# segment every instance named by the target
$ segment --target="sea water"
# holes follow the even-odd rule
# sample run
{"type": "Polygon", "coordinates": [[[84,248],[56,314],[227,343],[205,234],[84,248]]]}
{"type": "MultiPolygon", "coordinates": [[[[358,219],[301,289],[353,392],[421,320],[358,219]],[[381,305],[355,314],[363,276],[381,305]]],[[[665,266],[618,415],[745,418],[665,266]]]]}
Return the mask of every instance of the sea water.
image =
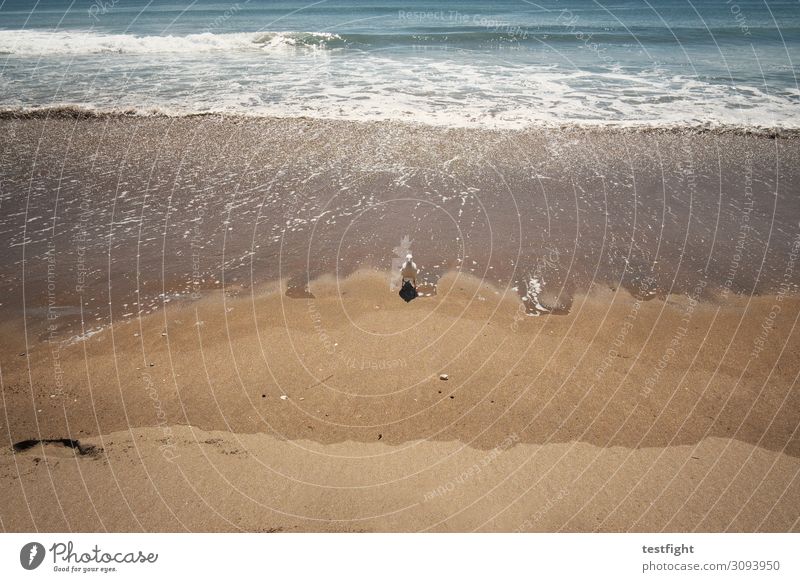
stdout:
{"type": "Polygon", "coordinates": [[[218,112],[243,115],[374,120],[394,119],[442,125],[517,128],[538,124],[800,127],[797,64],[800,60],[800,6],[795,0],[541,0],[505,0],[489,2],[410,0],[249,1],[193,0],[6,0],[0,4],[0,109],[76,106],[100,110],[132,110],[138,113],[188,114],[218,112]]]}

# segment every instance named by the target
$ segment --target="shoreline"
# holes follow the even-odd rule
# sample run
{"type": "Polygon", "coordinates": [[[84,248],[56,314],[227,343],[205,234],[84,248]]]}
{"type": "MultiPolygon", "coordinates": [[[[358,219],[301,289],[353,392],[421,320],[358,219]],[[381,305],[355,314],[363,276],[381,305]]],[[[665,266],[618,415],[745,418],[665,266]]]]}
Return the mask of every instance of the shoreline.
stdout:
{"type": "Polygon", "coordinates": [[[555,123],[533,122],[521,124],[519,128],[501,128],[481,125],[457,124],[435,124],[395,118],[360,120],[343,117],[287,116],[225,112],[194,112],[172,111],[156,108],[129,108],[115,109],[95,108],[78,105],[57,105],[36,107],[0,108],[0,120],[40,120],[45,119],[86,121],[95,120],[158,119],[207,119],[237,123],[246,122],[256,122],[285,121],[352,124],[357,126],[394,125],[416,128],[446,131],[469,131],[502,134],[523,134],[531,132],[622,133],[694,135],[729,135],[792,140],[800,138],[800,127],[787,127],[717,124],[702,125],[698,124],[662,124],[647,122],[625,124],[617,122],[573,122],[555,123]]]}
{"type": "MultiPolygon", "coordinates": [[[[0,120],[8,137],[0,154],[4,202],[0,274],[15,290],[24,254],[29,305],[48,306],[47,277],[56,279],[59,304],[69,308],[90,307],[93,320],[108,301],[110,283],[116,305],[157,304],[160,299],[220,285],[215,280],[249,287],[284,277],[297,287],[328,272],[343,276],[362,268],[387,269],[401,244],[411,245],[431,283],[453,269],[517,288],[521,298],[533,294],[554,309],[568,310],[574,295],[596,283],[626,287],[631,293],[690,293],[704,277],[706,299],[716,291],[743,295],[777,293],[786,282],[797,293],[800,275],[785,262],[797,247],[800,203],[794,193],[800,181],[800,142],[793,138],[768,139],[729,133],[554,130],[509,132],[384,123],[288,119],[120,117],[112,121],[42,118],[0,120]],[[109,250],[115,263],[135,265],[135,273],[109,267],[109,250]]],[[[22,305],[16,297],[0,306],[0,312],[19,315],[22,305]]]]}
{"type": "Polygon", "coordinates": [[[112,123],[58,119],[0,120],[9,135],[0,159],[4,190],[0,279],[8,282],[8,299],[0,304],[0,318],[9,321],[28,311],[31,323],[47,324],[46,315],[56,307],[58,330],[73,338],[116,321],[218,288],[237,295],[282,281],[302,296],[305,285],[324,275],[344,278],[361,269],[386,270],[406,243],[416,256],[428,285],[456,270],[517,293],[531,312],[568,313],[579,295],[606,286],[646,298],[684,295],[705,301],[738,296],[799,294],[800,203],[793,191],[800,182],[800,150],[795,139],[760,139],[731,134],[669,134],[602,132],[505,133],[390,124],[289,120],[155,118],[120,118],[112,123]],[[25,276],[26,294],[21,296],[20,277],[25,276]]]}

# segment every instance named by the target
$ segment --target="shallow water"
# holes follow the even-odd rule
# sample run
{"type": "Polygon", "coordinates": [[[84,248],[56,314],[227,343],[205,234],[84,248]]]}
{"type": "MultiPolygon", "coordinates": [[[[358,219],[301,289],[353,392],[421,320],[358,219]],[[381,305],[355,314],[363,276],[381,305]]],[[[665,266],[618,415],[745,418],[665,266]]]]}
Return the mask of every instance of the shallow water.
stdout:
{"type": "Polygon", "coordinates": [[[278,278],[300,290],[322,274],[342,278],[361,268],[390,272],[394,260],[411,250],[421,271],[420,282],[431,286],[446,272],[459,269],[504,289],[514,289],[533,312],[566,313],[575,294],[592,286],[623,287],[642,299],[678,293],[697,299],[723,299],[730,294],[796,293],[800,277],[795,266],[800,241],[800,202],[797,197],[798,139],[761,137],[727,133],[596,131],[497,132],[441,129],[391,123],[362,124],[305,120],[255,120],[228,118],[112,118],[0,120],[6,136],[0,155],[3,192],[0,225],[0,266],[7,317],[18,316],[25,307],[31,319],[47,324],[46,312],[53,306],[60,308],[57,333],[67,339],[115,319],[135,317],[177,301],[190,301],[220,287],[233,297],[278,278]],[[77,307],[83,310],[84,327],[75,327],[77,307]]]}

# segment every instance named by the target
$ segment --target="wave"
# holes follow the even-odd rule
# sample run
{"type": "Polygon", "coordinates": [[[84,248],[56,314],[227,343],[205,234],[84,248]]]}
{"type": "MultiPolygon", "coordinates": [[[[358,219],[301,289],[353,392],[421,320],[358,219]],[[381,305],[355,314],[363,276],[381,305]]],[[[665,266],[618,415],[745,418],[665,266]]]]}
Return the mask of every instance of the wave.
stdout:
{"type": "Polygon", "coordinates": [[[141,36],[126,34],[106,34],[86,32],[49,32],[21,30],[0,31],[0,54],[20,56],[44,56],[110,54],[141,54],[172,53],[193,54],[197,53],[300,49],[314,50],[342,47],[345,41],[338,34],[319,32],[272,32],[216,34],[212,33],[191,34],[184,36],[141,36]]]}
{"type": "MultiPolygon", "coordinates": [[[[34,107],[0,108],[0,120],[44,120],[48,119],[93,120],[136,118],[163,118],[168,119],[191,118],[215,118],[237,120],[289,120],[293,119],[310,121],[355,123],[353,119],[339,119],[324,117],[285,115],[268,115],[257,113],[218,111],[208,111],[200,112],[156,107],[142,108],[113,108],[91,107],[75,104],[34,107]]],[[[523,125],[512,131],[552,130],[601,131],[630,131],[640,133],[734,134],[775,139],[800,139],[800,128],[794,128],[713,123],[637,122],[552,122],[538,121],[523,125]]],[[[392,119],[374,119],[361,122],[412,125],[427,125],[423,123],[392,119]]],[[[478,131],[494,130],[509,131],[508,128],[475,127],[478,131]]]]}
{"type": "MultiPolygon", "coordinates": [[[[719,41],[723,39],[742,39],[741,31],[735,27],[711,29],[638,27],[629,31],[590,27],[572,30],[563,26],[549,26],[530,28],[508,24],[494,27],[420,28],[413,32],[336,34],[329,32],[284,31],[220,33],[205,32],[181,36],[161,35],[106,34],[102,33],[70,31],[10,30],[0,31],[0,54],[24,56],[77,55],[111,53],[132,54],[232,52],[266,50],[327,50],[349,48],[366,50],[396,46],[439,45],[466,48],[487,48],[508,45],[539,44],[554,45],[562,43],[595,42],[614,44],[641,44],[645,45],[719,41]]],[[[758,36],[760,40],[781,40],[775,30],[751,30],[750,40],[758,36]]]]}
{"type": "Polygon", "coordinates": [[[69,55],[40,66],[37,58],[4,59],[6,84],[0,86],[0,109],[6,109],[5,115],[28,115],[24,107],[81,106],[89,109],[75,114],[84,118],[110,110],[135,115],[161,114],[180,116],[203,114],[255,117],[301,117],[363,121],[408,121],[440,126],[520,129],[573,123],[586,127],[672,127],[693,128],[800,129],[797,113],[800,97],[791,63],[780,70],[742,67],[725,76],[719,67],[698,68],[693,74],[679,66],[654,64],[643,58],[619,64],[587,53],[589,66],[549,60],[536,53],[515,55],[469,54],[464,51],[432,51],[378,50],[341,54],[329,59],[315,51],[362,46],[369,42],[391,42],[375,35],[340,35],[318,32],[210,33],[177,37],[58,32],[0,31],[0,49],[15,54],[51,55],[59,51],[69,55]],[[125,59],[72,58],[81,51],[134,53],[125,59]],[[267,59],[258,51],[290,51],[267,59]],[[220,57],[236,50],[241,51],[235,60],[220,57]],[[166,57],[134,54],[165,52],[166,57]]]}

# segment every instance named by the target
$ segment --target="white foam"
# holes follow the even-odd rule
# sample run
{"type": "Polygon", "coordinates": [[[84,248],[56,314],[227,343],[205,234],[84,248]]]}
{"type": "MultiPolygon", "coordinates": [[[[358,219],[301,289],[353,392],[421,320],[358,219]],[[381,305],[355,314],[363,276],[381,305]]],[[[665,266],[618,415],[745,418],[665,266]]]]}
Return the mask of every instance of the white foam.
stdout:
{"type": "Polygon", "coordinates": [[[526,295],[523,298],[527,305],[529,310],[529,315],[533,316],[537,316],[543,313],[548,313],[551,311],[540,303],[540,296],[543,290],[543,281],[535,276],[530,276],[527,285],[526,295]]]}
{"type": "Polygon", "coordinates": [[[320,32],[269,32],[217,34],[211,33],[192,34],[184,36],[141,36],[126,34],[109,34],[65,31],[51,32],[32,30],[0,30],[0,53],[21,56],[83,55],[108,53],[131,54],[182,53],[191,54],[214,52],[256,51],[304,48],[324,48],[341,39],[337,34],[320,32]]]}
{"type": "Polygon", "coordinates": [[[243,33],[150,37],[59,32],[0,31],[0,50],[21,58],[17,77],[6,67],[5,76],[13,82],[0,89],[0,109],[77,104],[100,112],[130,109],[143,114],[156,112],[171,115],[210,113],[273,117],[303,117],[365,121],[395,120],[441,126],[522,129],[529,126],[584,125],[606,127],[729,127],[800,129],[800,92],[795,88],[778,89],[708,82],[690,75],[677,75],[655,68],[634,73],[610,67],[587,71],[549,63],[508,66],[508,62],[394,53],[386,51],[334,51],[317,49],[340,45],[341,37],[325,33],[243,33]],[[24,55],[99,55],[87,58],[66,58],[63,67],[25,69],[24,55]],[[214,58],[196,58],[201,53],[214,53],[214,58]]]}
{"type": "Polygon", "coordinates": [[[67,339],[64,343],[65,346],[69,346],[81,342],[85,341],[98,334],[104,331],[105,327],[101,326],[102,327],[91,328],[85,331],[84,333],[75,335],[67,339]]]}

